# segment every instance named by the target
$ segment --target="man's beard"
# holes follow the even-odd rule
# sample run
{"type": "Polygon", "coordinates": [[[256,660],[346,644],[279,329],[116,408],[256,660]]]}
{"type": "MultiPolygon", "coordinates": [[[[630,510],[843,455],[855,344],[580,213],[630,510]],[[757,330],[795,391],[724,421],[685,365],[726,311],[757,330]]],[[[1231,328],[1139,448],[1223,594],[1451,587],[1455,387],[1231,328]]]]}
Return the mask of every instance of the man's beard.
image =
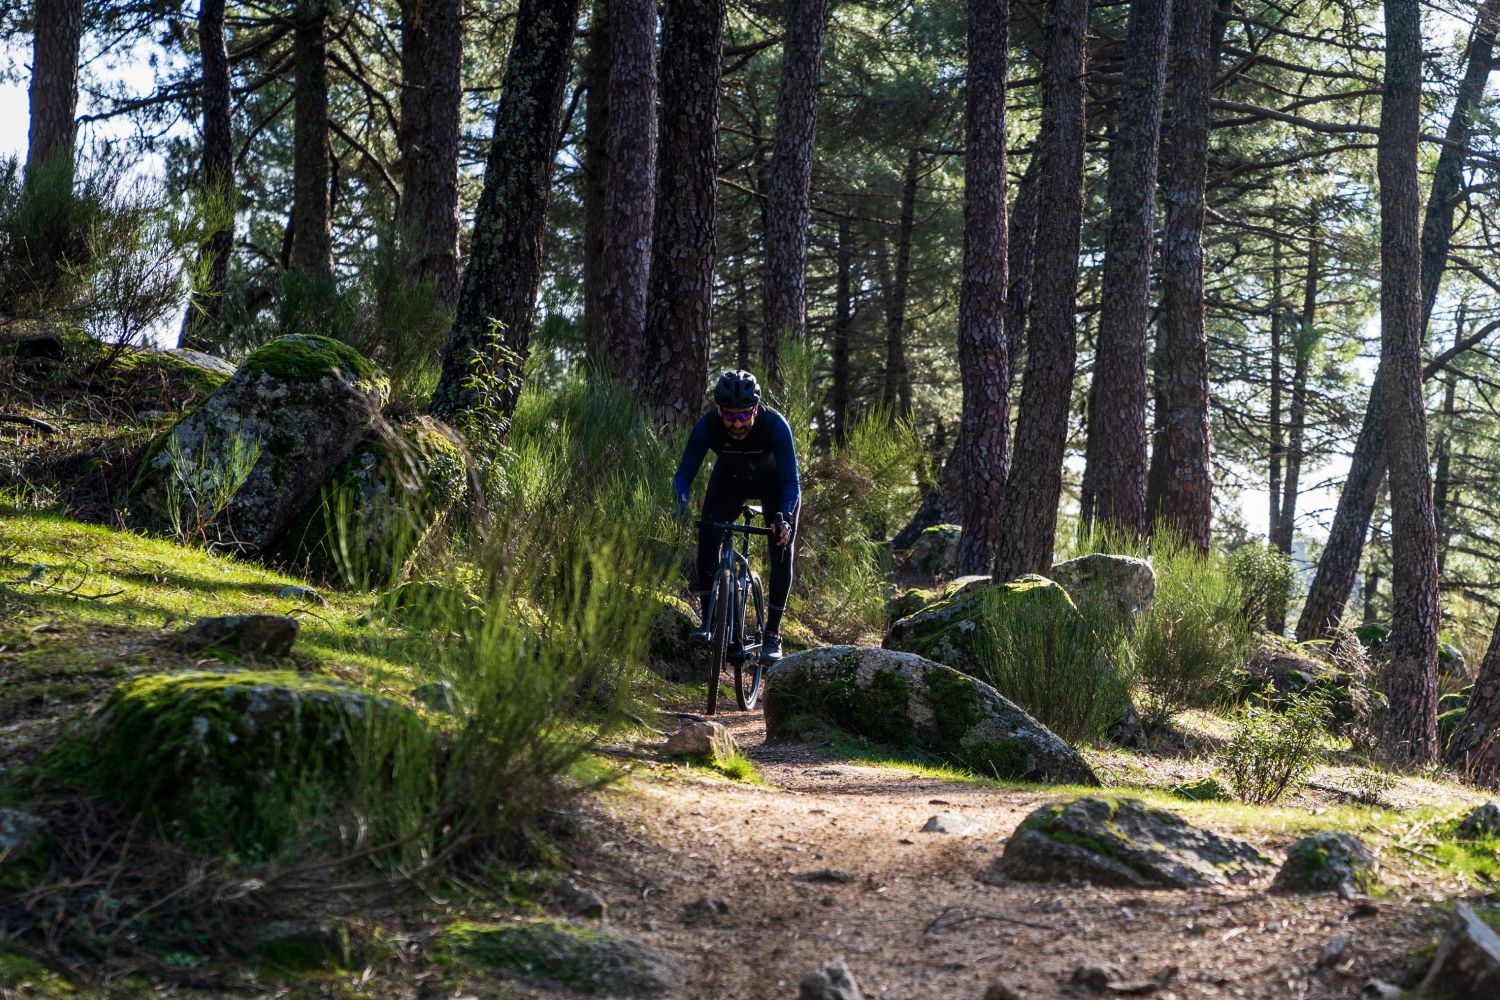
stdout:
{"type": "Polygon", "coordinates": [[[727,431],[731,438],[737,440],[741,440],[748,436],[752,425],[747,423],[730,426],[727,431]]]}

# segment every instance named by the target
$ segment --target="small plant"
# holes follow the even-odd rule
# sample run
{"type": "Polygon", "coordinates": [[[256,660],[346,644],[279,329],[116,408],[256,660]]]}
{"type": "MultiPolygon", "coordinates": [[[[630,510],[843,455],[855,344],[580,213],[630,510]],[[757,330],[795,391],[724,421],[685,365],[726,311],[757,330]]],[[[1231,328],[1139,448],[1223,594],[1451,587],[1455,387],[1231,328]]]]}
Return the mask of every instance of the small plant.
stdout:
{"type": "Polygon", "coordinates": [[[1356,771],[1350,781],[1350,793],[1358,803],[1370,806],[1383,806],[1384,796],[1396,786],[1396,780],[1394,776],[1384,771],[1371,769],[1356,771]]]}
{"type": "Polygon", "coordinates": [[[1243,708],[1236,719],[1234,734],[1218,755],[1217,767],[1237,800],[1252,805],[1274,804],[1313,770],[1319,758],[1321,741],[1330,713],[1324,697],[1316,694],[1299,694],[1287,699],[1281,712],[1254,702],[1243,708]]]}
{"type": "Polygon", "coordinates": [[[1241,612],[1246,622],[1252,627],[1258,627],[1267,620],[1271,609],[1279,609],[1283,613],[1291,598],[1296,576],[1290,557],[1270,545],[1246,544],[1235,550],[1229,558],[1229,573],[1239,586],[1241,593],[1241,612]]]}
{"type": "Polygon", "coordinates": [[[226,435],[221,449],[207,436],[200,440],[196,451],[186,451],[177,435],[170,432],[165,448],[172,467],[166,485],[167,514],[174,536],[180,541],[207,541],[208,527],[223,513],[255,467],[261,452],[260,441],[237,432],[226,435]]]}

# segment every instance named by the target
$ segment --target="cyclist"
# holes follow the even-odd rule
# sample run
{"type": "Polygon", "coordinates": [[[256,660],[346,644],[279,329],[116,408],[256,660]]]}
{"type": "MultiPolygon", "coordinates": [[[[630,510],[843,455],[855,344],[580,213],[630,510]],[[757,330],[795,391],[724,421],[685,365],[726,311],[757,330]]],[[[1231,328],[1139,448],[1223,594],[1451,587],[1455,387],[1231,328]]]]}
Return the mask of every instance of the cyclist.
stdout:
{"type": "MultiPolygon", "coordinates": [[[[797,516],[800,503],[800,482],[791,428],[782,414],[760,403],[760,388],[753,373],[734,369],[721,374],[714,388],[715,409],[704,415],[693,428],[672,483],[679,514],[685,517],[690,488],[708,450],[717,455],[704,498],[701,520],[726,522],[734,520],[747,500],[757,499],[777,534],[768,539],[770,567],[768,613],[760,655],[769,662],[781,658],[780,626],[792,584],[797,516]]],[[[709,642],[708,596],[724,532],[699,527],[695,585],[704,625],[692,635],[696,642],[709,642]]]]}

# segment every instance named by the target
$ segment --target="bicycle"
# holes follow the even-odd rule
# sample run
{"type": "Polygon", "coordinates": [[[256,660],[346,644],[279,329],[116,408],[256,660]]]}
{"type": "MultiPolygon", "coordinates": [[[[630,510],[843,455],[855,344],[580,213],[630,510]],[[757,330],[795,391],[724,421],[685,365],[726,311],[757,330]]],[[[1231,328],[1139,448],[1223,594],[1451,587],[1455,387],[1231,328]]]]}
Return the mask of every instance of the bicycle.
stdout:
{"type": "Polygon", "coordinates": [[[720,678],[726,665],[733,663],[736,699],[741,710],[751,710],[757,705],[766,666],[760,655],[765,622],[765,606],[761,581],[748,562],[748,542],[751,535],[775,536],[777,529],[755,527],[750,522],[753,517],[762,515],[761,508],[744,504],[741,515],[745,523],[698,520],[699,527],[724,531],[719,563],[712,582],[705,619],[710,625],[710,649],[713,654],[707,697],[707,715],[716,711],[720,678]],[[745,549],[737,549],[735,543],[736,532],[744,536],[745,549]],[[747,631],[747,611],[753,612],[752,627],[747,631]]]}

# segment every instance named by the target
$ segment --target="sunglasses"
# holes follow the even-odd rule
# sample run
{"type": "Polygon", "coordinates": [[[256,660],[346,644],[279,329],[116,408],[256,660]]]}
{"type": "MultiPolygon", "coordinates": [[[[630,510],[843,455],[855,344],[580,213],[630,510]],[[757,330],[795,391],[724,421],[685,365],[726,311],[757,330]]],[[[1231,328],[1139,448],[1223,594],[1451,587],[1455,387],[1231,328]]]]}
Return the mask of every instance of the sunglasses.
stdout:
{"type": "Polygon", "coordinates": [[[753,419],[756,413],[757,407],[753,407],[747,410],[736,411],[728,410],[721,407],[717,409],[719,414],[724,420],[734,423],[748,423],[753,419]]]}

